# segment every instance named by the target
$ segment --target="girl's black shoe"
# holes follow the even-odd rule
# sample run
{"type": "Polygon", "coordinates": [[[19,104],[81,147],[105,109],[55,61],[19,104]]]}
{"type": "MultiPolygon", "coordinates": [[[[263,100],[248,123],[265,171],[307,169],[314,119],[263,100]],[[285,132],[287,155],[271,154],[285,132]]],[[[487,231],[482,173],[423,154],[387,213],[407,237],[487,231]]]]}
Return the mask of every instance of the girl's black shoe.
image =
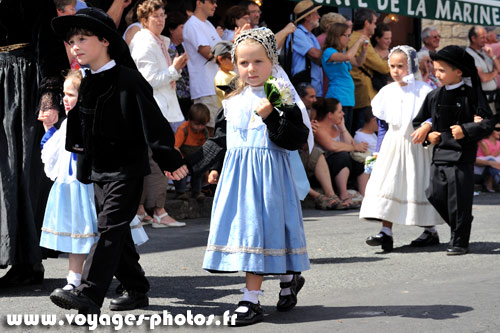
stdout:
{"type": "Polygon", "coordinates": [[[236,315],[236,319],[234,325],[235,326],[242,326],[251,325],[256,323],[262,321],[264,316],[262,306],[261,308],[260,302],[256,304],[248,301],[240,301],[237,307],[244,306],[248,308],[248,309],[245,313],[233,311],[232,315],[236,315]]]}
{"type": "Polygon", "coordinates": [[[305,278],[299,274],[295,274],[290,282],[280,282],[280,288],[282,289],[286,288],[290,288],[291,294],[284,296],[280,293],[278,302],[276,306],[278,311],[283,312],[290,311],[296,306],[297,302],[297,295],[303,286],[305,282],[305,278]]]}
{"type": "Polygon", "coordinates": [[[383,232],[381,232],[375,236],[371,236],[366,239],[366,243],[371,246],[381,246],[383,250],[387,251],[388,252],[393,250],[393,237],[388,235],[383,232]]]}

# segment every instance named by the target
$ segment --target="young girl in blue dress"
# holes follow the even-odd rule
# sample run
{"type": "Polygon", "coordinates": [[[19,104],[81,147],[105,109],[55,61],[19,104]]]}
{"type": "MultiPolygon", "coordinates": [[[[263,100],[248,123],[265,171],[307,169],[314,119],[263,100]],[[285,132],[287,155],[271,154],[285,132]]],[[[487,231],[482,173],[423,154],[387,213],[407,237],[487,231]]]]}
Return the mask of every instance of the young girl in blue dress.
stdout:
{"type": "MultiPolygon", "coordinates": [[[[67,276],[67,285],[62,289],[71,290],[81,285],[81,275],[85,259],[92,245],[97,239],[97,218],[94,200],[94,189],[93,184],[83,184],[76,179],[76,155],[65,150],[66,134],[66,119],[62,122],[58,131],[53,125],[57,120],[57,115],[41,112],[39,119],[43,122],[46,133],[42,139],[41,145],[42,151],[42,160],[46,174],[54,183],[49,194],[46,207],[40,242],[40,246],[69,254],[69,272],[67,276]]],[[[66,77],[63,88],[64,95],[63,102],[66,114],[77,104],[78,91],[82,77],[81,71],[71,70],[66,77]]],[[[135,245],[139,245],[149,240],[136,216],[131,224],[132,233],[135,245]]]]}
{"type": "Polygon", "coordinates": [[[306,143],[309,131],[298,106],[294,103],[286,111],[272,106],[264,91],[264,84],[271,74],[276,75],[277,55],[275,36],[269,29],[259,28],[245,31],[238,36],[232,48],[232,59],[237,67],[239,75],[238,88],[222,103],[223,107],[216,118],[215,135],[201,148],[200,158],[187,159],[192,170],[203,169],[202,165],[210,165],[225,153],[224,162],[214,200],[209,238],[204,260],[203,268],[211,272],[247,272],[243,298],[235,310],[236,325],[247,325],[263,320],[263,311],[258,300],[264,275],[278,274],[282,283],[277,307],[279,311],[290,311],[297,302],[297,295],[305,280],[299,273],[310,268],[303,227],[301,206],[291,159],[293,152],[306,143]]]}

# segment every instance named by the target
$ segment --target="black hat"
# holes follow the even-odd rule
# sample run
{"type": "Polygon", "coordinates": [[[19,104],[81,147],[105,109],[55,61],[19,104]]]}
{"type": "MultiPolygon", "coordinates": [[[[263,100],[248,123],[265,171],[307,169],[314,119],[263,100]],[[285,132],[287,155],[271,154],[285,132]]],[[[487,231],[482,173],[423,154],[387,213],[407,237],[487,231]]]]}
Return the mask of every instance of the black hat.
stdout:
{"type": "MultiPolygon", "coordinates": [[[[56,17],[52,19],[52,28],[57,35],[64,40],[66,40],[68,31],[72,28],[80,28],[88,30],[95,34],[96,36],[105,38],[110,44],[109,48],[111,57],[118,62],[124,62],[119,60],[124,54],[126,59],[130,57],[128,46],[119,33],[113,20],[109,15],[99,8],[88,7],[80,10],[74,15],[56,17]]],[[[125,62],[125,63],[129,64],[129,58],[125,62]]]]}
{"type": "Polygon", "coordinates": [[[461,70],[463,74],[462,77],[470,77],[477,73],[477,67],[476,69],[474,58],[462,47],[454,45],[449,45],[437,52],[429,52],[430,57],[433,61],[440,60],[444,61],[457,68],[461,70]]]}

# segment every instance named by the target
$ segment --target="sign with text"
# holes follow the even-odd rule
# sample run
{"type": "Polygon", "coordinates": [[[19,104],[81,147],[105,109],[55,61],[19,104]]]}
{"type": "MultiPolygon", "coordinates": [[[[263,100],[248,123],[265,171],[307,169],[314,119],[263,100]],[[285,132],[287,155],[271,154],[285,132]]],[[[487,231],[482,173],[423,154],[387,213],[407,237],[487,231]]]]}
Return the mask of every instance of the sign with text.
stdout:
{"type": "Polygon", "coordinates": [[[370,8],[376,11],[429,19],[460,22],[470,24],[488,26],[500,26],[500,1],[494,0],[312,0],[319,5],[340,7],[361,8],[370,8]]]}

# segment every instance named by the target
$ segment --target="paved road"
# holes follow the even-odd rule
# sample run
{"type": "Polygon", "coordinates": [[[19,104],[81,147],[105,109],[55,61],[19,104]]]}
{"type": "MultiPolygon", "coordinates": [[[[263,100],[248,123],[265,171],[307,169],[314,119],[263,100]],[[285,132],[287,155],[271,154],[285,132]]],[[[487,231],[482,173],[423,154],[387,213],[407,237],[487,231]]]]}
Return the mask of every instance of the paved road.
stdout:
{"type": "MultiPolygon", "coordinates": [[[[441,239],[441,245],[421,250],[408,247],[409,242],[420,234],[421,228],[395,226],[395,251],[384,255],[378,249],[365,245],[364,238],[379,231],[379,224],[358,221],[357,212],[340,212],[304,210],[304,221],[312,270],[304,273],[306,283],[299,296],[299,304],[293,311],[284,314],[276,312],[274,305],[277,300],[279,280],[273,277],[266,278],[263,287],[266,295],[260,299],[266,313],[265,321],[257,326],[238,329],[244,331],[275,332],[279,329],[288,332],[471,332],[499,332],[500,325],[500,194],[482,194],[475,198],[473,227],[470,247],[471,253],[465,256],[449,257],[444,253],[449,235],[447,226],[438,227],[441,239]]],[[[179,229],[146,229],[151,239],[139,248],[142,263],[152,285],[149,308],[130,312],[136,315],[144,314],[149,317],[167,310],[174,315],[186,314],[189,309],[194,314],[221,316],[226,310],[231,310],[241,297],[239,290],[244,282],[243,274],[214,275],[200,270],[209,227],[208,219],[188,220],[188,227],[179,229]]],[[[23,332],[47,331],[42,327],[23,326],[14,328],[7,326],[6,313],[46,313],[57,314],[59,320],[72,311],[63,311],[52,304],[48,297],[52,290],[65,284],[64,278],[67,268],[67,258],[45,260],[46,280],[43,286],[0,291],[0,310],[2,331],[23,332]]],[[[148,331],[147,322],[140,327],[125,327],[121,331],[148,331]]],[[[65,332],[83,332],[82,328],[67,326],[55,328],[65,332]]],[[[114,295],[111,290],[103,306],[103,313],[114,314],[108,310],[109,301],[114,295]]],[[[224,327],[210,326],[204,331],[218,331],[224,327]]],[[[192,331],[193,327],[180,327],[177,331],[192,331]]],[[[107,327],[97,329],[100,333],[113,331],[107,327]]]]}

